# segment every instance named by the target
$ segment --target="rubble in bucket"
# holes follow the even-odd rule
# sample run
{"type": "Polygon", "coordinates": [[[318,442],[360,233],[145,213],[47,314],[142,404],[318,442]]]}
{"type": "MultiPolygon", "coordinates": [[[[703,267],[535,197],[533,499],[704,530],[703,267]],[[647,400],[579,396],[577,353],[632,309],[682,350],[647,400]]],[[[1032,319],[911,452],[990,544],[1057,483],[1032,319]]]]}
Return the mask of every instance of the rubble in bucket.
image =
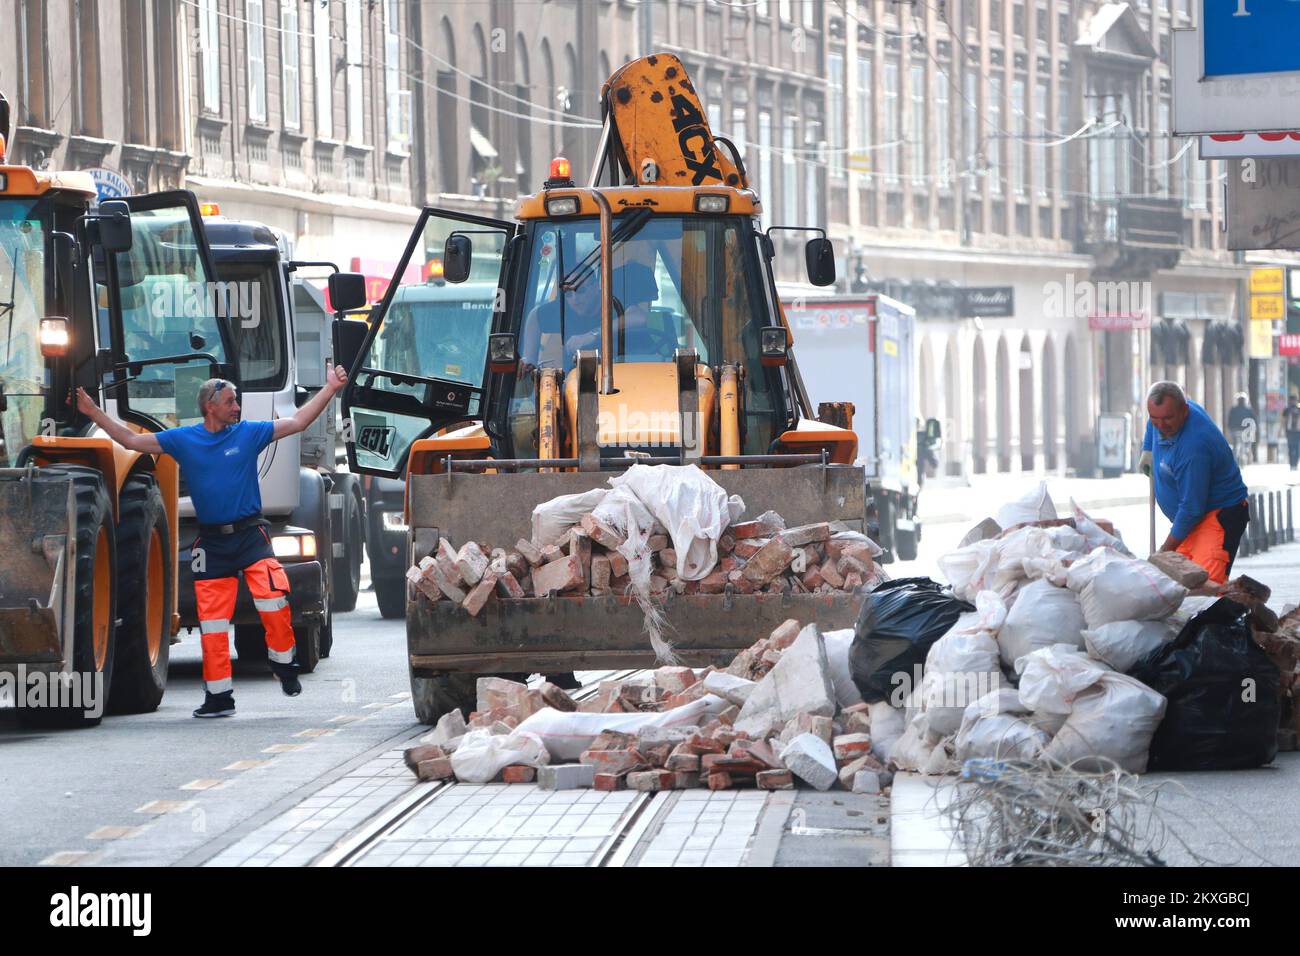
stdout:
{"type": "Polygon", "coordinates": [[[971,758],[1003,759],[1088,770],[1117,766],[1127,771],[1252,768],[1270,762],[1278,750],[1294,750],[1300,725],[1300,608],[1279,616],[1268,607],[1269,589],[1245,576],[1219,586],[1209,583],[1205,571],[1179,554],[1159,553],[1144,561],[1133,557],[1108,522],[1092,519],[1071,501],[1071,517],[1060,519],[1045,485],[976,526],[939,564],[949,585],[921,579],[888,582],[865,596],[850,656],[853,680],[872,708],[878,754],[893,769],[949,774],[971,758]],[[891,740],[881,735],[887,707],[899,732],[891,740]]]}
{"type": "Polygon", "coordinates": [[[542,504],[534,510],[532,534],[513,543],[440,541],[436,551],[408,570],[407,579],[428,601],[456,603],[472,616],[479,616],[487,602],[559,595],[565,597],[637,594],[652,601],[673,592],[683,595],[762,592],[827,593],[871,588],[884,577],[876,560],[882,550],[866,536],[834,521],[791,527],[773,510],[741,522],[745,503],[727,493],[696,466],[635,466],[610,480],[614,488],[564,496],[542,504]]]}
{"type": "MultiPolygon", "coordinates": [[[[549,682],[537,688],[496,677],[478,679],[476,710],[467,720],[452,710],[406,754],[406,763],[420,779],[474,782],[535,783],[543,789],[666,790],[686,788],[788,790],[800,785],[878,794],[890,786],[893,774],[875,751],[871,707],[862,701],[848,672],[853,630],[825,633],[792,619],[737,656],[727,668],[662,667],[636,679],[602,682],[596,695],[579,703],[549,682]]],[[[889,735],[895,732],[888,714],[881,729],[889,735]]]]}

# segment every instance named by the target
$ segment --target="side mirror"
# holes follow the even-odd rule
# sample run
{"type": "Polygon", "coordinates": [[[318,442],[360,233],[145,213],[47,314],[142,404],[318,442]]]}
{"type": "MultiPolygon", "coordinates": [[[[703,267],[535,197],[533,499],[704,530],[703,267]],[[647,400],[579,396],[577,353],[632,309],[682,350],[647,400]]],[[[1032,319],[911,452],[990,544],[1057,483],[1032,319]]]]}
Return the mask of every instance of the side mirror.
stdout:
{"type": "Polygon", "coordinates": [[[369,302],[365,278],[361,273],[335,272],[329,276],[327,282],[330,306],[335,313],[344,313],[364,308],[369,302]]]}
{"type": "Polygon", "coordinates": [[[126,203],[119,200],[109,200],[99,204],[98,214],[94,219],[98,245],[107,253],[113,254],[129,252],[133,244],[130,210],[126,203]]]}
{"type": "Polygon", "coordinates": [[[805,249],[806,268],[809,280],[814,286],[829,286],[835,282],[836,276],[833,245],[830,240],[822,237],[809,240],[806,244],[805,249]]]}
{"type": "Polygon", "coordinates": [[[489,367],[491,372],[497,374],[508,374],[514,371],[519,363],[516,336],[512,333],[494,333],[489,336],[489,367]]]}
{"type": "Polygon", "coordinates": [[[358,320],[336,319],[333,323],[333,351],[335,363],[350,372],[360,353],[369,329],[367,323],[358,320]]]}
{"type": "Polygon", "coordinates": [[[453,234],[445,241],[443,260],[443,277],[447,282],[454,283],[464,282],[469,278],[472,255],[472,242],[468,236],[461,234],[453,234]]]}
{"type": "Polygon", "coordinates": [[[767,367],[782,366],[788,362],[788,338],[786,328],[780,325],[762,327],[760,331],[761,364],[767,367]]]}
{"type": "Polygon", "coordinates": [[[198,352],[203,350],[207,343],[205,337],[199,333],[193,331],[189,333],[189,342],[192,350],[198,352]]]}
{"type": "Polygon", "coordinates": [[[942,428],[941,423],[936,419],[930,418],[925,421],[925,434],[928,442],[932,447],[942,441],[942,428]]]}

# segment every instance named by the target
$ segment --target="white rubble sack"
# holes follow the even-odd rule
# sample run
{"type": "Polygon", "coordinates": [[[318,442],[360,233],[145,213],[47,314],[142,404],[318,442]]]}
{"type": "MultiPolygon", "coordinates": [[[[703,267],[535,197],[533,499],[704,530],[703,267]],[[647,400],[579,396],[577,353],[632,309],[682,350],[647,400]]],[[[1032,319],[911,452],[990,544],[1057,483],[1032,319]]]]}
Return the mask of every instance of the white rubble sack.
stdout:
{"type": "Polygon", "coordinates": [[[1004,530],[1017,525],[1046,520],[1055,520],[1057,516],[1056,508],[1050,496],[1046,481],[1041,481],[1036,487],[1017,500],[1006,503],[999,510],[994,517],[996,521],[1004,530]]]}
{"type": "Polygon", "coordinates": [[[1039,649],[1019,659],[1016,666],[1020,675],[1019,696],[1022,703],[1035,713],[1066,714],[1072,713],[1076,698],[1110,672],[1106,666],[1090,658],[1073,646],[1062,644],[1039,649]]]}
{"type": "Polygon", "coordinates": [[[1077,592],[1088,627],[1092,629],[1117,621],[1163,619],[1175,612],[1188,594],[1188,590],[1148,562],[1122,556],[1113,550],[1099,548],[1077,565],[1071,567],[1067,580],[1068,587],[1077,592]]]}
{"type": "Polygon", "coordinates": [[[1021,589],[998,635],[997,641],[1002,662],[1008,666],[1014,666],[1017,659],[1044,647],[1064,643],[1081,649],[1083,645],[1082,633],[1086,625],[1084,615],[1077,596],[1067,588],[1055,586],[1049,579],[1040,579],[1027,585],[1021,589]]]}
{"type": "Polygon", "coordinates": [[[799,714],[833,717],[837,709],[835,690],[831,680],[825,645],[821,633],[814,623],[803,628],[796,639],[782,654],[780,659],[749,696],[733,726],[736,731],[746,733],[755,739],[761,739],[799,714]]]}
{"type": "Polygon", "coordinates": [[[851,648],[855,633],[852,628],[826,632],[822,635],[837,704],[843,709],[863,702],[860,692],[852,678],[849,660],[851,648]]]}
{"type": "Polygon", "coordinates": [[[557,545],[568,530],[579,523],[582,517],[596,508],[608,493],[610,489],[599,487],[583,493],[560,496],[537,505],[532,512],[532,543],[539,548],[549,545],[557,545]]]}
{"type": "Polygon", "coordinates": [[[838,772],[832,748],[820,737],[812,733],[804,733],[795,737],[780,751],[779,759],[786,768],[818,790],[823,791],[829,790],[838,780],[838,772]]]}
{"type": "Polygon", "coordinates": [[[1130,773],[1145,773],[1152,739],[1165,713],[1167,702],[1164,696],[1136,679],[1123,674],[1105,672],[1095,686],[1076,697],[1068,718],[1046,749],[1045,755],[1048,760],[1061,765],[1071,765],[1084,772],[1103,772],[1111,768],[1106,761],[1112,761],[1130,773]]]}
{"type": "Polygon", "coordinates": [[[1022,703],[1016,690],[1005,688],[997,692],[989,694],[967,707],[954,742],[956,760],[963,761],[973,758],[988,758],[1031,761],[1039,761],[1051,739],[1050,735],[1026,719],[1027,710],[1022,703]]]}
{"type": "Polygon", "coordinates": [[[520,723],[515,732],[525,731],[536,735],[556,762],[576,761],[598,735],[605,730],[634,734],[646,728],[700,725],[730,706],[724,699],[710,694],[684,705],[664,712],[630,713],[604,713],[564,712],[549,708],[539,710],[520,723]]]}
{"type": "Polygon", "coordinates": [[[904,711],[894,707],[886,701],[879,701],[868,704],[868,714],[870,725],[870,735],[872,739],[872,754],[883,763],[887,763],[891,760],[895,746],[904,733],[906,726],[906,716],[904,711]]]}
{"type": "Polygon", "coordinates": [[[493,735],[488,728],[478,728],[468,732],[450,758],[452,767],[458,781],[469,783],[486,783],[491,781],[506,767],[512,765],[542,766],[549,762],[549,752],[538,735],[518,729],[507,735],[493,735]]]}
{"type": "Polygon", "coordinates": [[[901,770],[912,770],[932,775],[947,773],[951,768],[951,761],[948,756],[944,738],[930,732],[928,711],[917,711],[909,717],[906,729],[893,748],[891,759],[894,765],[901,770]]]}
{"type": "Polygon", "coordinates": [[[929,730],[942,737],[954,734],[960,727],[965,709],[972,702],[997,688],[1001,680],[998,643],[994,638],[1007,616],[1005,604],[995,592],[984,591],[977,596],[977,610],[961,615],[951,629],[933,645],[928,653],[922,683],[921,703],[929,715],[929,730]]]}
{"type": "Polygon", "coordinates": [[[1126,672],[1145,656],[1174,638],[1178,633],[1165,621],[1115,621],[1083,632],[1087,652],[1090,657],[1104,662],[1121,674],[1126,672]]]}
{"type": "Polygon", "coordinates": [[[689,581],[702,579],[712,572],[717,562],[717,541],[730,524],[733,503],[743,510],[743,501],[731,502],[725,490],[697,466],[637,465],[610,479],[610,486],[627,488],[668,531],[677,554],[677,573],[681,579],[689,581]]]}
{"type": "Polygon", "coordinates": [[[1117,551],[1121,554],[1128,557],[1135,557],[1119,536],[1108,534],[1089,516],[1082,509],[1072,497],[1070,503],[1076,530],[1086,539],[1089,550],[1099,547],[1106,547],[1117,551]]]}

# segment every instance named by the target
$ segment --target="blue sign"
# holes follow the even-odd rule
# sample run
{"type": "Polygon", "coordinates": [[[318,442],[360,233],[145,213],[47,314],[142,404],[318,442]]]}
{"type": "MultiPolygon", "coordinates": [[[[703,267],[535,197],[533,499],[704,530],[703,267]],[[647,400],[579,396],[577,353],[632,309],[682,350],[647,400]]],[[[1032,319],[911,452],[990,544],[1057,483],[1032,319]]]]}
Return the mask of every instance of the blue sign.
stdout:
{"type": "MultiPolygon", "coordinates": [[[[1206,78],[1300,71],[1300,0],[1204,0],[1202,25],[1204,73],[1206,78]]],[[[1279,117],[1279,125],[1285,125],[1279,117]]]]}
{"type": "Polygon", "coordinates": [[[86,171],[91,177],[97,188],[99,201],[120,198],[131,195],[132,191],[129,183],[119,174],[111,170],[100,168],[93,168],[86,171]]]}

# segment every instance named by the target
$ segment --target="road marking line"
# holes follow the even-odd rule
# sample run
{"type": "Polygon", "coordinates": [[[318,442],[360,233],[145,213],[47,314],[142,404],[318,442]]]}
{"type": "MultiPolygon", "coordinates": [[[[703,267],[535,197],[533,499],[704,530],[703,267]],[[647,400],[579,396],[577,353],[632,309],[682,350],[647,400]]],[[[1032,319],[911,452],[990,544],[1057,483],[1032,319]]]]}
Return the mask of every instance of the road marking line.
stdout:
{"type": "Polygon", "coordinates": [[[337,729],[318,728],[309,728],[292,735],[296,737],[317,738],[330,735],[337,733],[337,729]]]}
{"type": "Polygon", "coordinates": [[[136,809],[134,813],[151,814],[166,814],[183,812],[195,806],[196,801],[190,800],[183,801],[155,800],[136,809]]]}
{"type": "Polygon", "coordinates": [[[38,865],[45,866],[67,866],[88,861],[88,859],[97,855],[97,851],[59,851],[39,861],[38,865]]]}
{"type": "Polygon", "coordinates": [[[87,835],[86,839],[95,840],[102,840],[125,839],[137,836],[144,831],[145,826],[106,825],[99,828],[87,835]]]}
{"type": "Polygon", "coordinates": [[[225,781],[213,778],[200,778],[182,785],[178,788],[184,790],[207,790],[218,786],[225,781]]]}
{"type": "Polygon", "coordinates": [[[300,750],[308,745],[304,743],[298,744],[275,744],[263,749],[261,753],[285,753],[300,750]]]}
{"type": "Polygon", "coordinates": [[[340,715],[330,719],[327,723],[332,723],[345,724],[366,719],[366,718],[361,715],[350,714],[348,715],[340,715]]]}

